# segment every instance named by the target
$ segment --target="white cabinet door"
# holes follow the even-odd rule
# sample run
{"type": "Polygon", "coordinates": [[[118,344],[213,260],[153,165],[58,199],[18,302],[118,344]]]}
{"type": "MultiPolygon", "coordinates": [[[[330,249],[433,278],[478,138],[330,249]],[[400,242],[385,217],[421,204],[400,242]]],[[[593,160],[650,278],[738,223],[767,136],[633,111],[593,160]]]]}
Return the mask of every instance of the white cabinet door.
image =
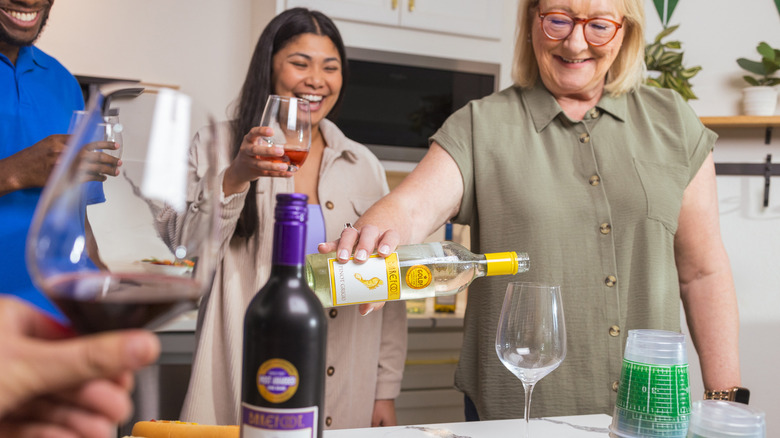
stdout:
{"type": "Polygon", "coordinates": [[[502,0],[403,0],[401,12],[401,26],[405,27],[494,39],[500,39],[501,26],[502,0]]]}
{"type": "Polygon", "coordinates": [[[500,39],[501,24],[502,0],[287,0],[285,5],[289,8],[300,6],[322,11],[332,18],[401,27],[494,39],[500,39]]]}
{"type": "Polygon", "coordinates": [[[288,8],[299,7],[305,7],[323,12],[331,18],[357,21],[387,25],[399,26],[399,13],[401,0],[287,0],[286,4],[288,8]]]}

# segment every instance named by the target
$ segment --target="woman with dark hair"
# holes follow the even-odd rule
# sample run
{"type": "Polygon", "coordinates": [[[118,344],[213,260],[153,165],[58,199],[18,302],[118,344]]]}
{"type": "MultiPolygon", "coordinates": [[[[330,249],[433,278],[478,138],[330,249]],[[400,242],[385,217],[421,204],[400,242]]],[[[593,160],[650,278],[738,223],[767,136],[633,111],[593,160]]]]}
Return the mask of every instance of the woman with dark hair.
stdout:
{"type": "MultiPolygon", "coordinates": [[[[223,196],[220,257],[212,289],[202,301],[198,317],[197,346],[189,388],[181,416],[182,420],[208,424],[239,424],[243,316],[250,300],[268,279],[271,265],[274,202],[276,193],[296,192],[308,194],[309,200],[307,252],[316,253],[318,243],[338,238],[345,222],[355,222],[362,212],[389,191],[384,172],[378,160],[364,146],[348,139],[326,116],[331,115],[342,99],[347,73],[345,50],[339,32],[331,20],[319,12],[296,8],[281,13],[268,24],[259,38],[236,107],[233,122],[220,124],[222,138],[230,142],[233,154],[220,165],[223,196]],[[259,159],[283,155],[282,147],[269,147],[261,138],[271,134],[271,128],[259,126],[264,105],[269,94],[298,97],[310,101],[312,124],[311,148],[307,161],[293,172],[284,164],[259,159]],[[360,181],[360,185],[344,183],[349,180],[360,181]]],[[[363,318],[356,306],[329,310],[326,391],[324,413],[326,427],[331,429],[391,425],[396,423],[393,400],[399,394],[406,349],[406,317],[404,303],[398,302],[363,318]]],[[[202,146],[195,137],[195,158],[202,146]]]]}

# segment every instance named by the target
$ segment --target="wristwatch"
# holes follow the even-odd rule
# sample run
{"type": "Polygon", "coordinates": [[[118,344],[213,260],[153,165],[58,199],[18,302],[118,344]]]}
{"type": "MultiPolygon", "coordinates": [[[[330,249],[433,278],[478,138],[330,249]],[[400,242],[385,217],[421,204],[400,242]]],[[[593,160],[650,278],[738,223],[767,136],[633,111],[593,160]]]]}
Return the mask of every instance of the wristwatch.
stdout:
{"type": "Polygon", "coordinates": [[[732,401],[745,404],[749,404],[750,392],[747,388],[734,386],[732,389],[715,391],[709,390],[705,390],[704,395],[704,399],[723,400],[732,401]]]}

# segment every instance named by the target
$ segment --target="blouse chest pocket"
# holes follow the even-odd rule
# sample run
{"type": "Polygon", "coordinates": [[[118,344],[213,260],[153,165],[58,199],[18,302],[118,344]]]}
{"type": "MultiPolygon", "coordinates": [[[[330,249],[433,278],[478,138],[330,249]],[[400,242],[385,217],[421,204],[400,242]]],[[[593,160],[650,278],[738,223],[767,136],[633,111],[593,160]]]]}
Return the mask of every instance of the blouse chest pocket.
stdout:
{"type": "Polygon", "coordinates": [[[646,197],[648,218],[662,223],[670,233],[674,234],[677,228],[683,194],[688,182],[688,172],[685,166],[677,164],[652,162],[634,159],[634,164],[646,197]]]}

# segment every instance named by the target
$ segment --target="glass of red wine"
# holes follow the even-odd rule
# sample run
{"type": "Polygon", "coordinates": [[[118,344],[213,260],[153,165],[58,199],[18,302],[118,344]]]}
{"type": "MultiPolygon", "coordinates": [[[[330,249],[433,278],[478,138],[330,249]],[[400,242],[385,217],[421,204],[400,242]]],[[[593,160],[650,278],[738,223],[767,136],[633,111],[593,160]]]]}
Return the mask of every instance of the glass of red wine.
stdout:
{"type": "Polygon", "coordinates": [[[296,171],[307,158],[311,142],[311,120],[309,102],[300,98],[274,95],[270,95],[267,100],[261,120],[261,126],[273,128],[274,132],[272,137],[262,137],[269,146],[283,146],[284,153],[283,157],[261,157],[261,159],[288,164],[288,171],[296,171]]]}
{"type": "Polygon", "coordinates": [[[181,313],[195,308],[201,296],[211,286],[217,255],[216,221],[219,213],[220,186],[217,181],[218,147],[216,125],[206,113],[198,112],[188,96],[168,88],[146,89],[139,95],[110,101],[109,109],[100,91],[93,93],[85,115],[73,130],[67,147],[43,191],[28,235],[27,264],[34,282],[59,308],[76,331],[83,334],[126,328],[157,328],[181,313]],[[123,129],[123,152],[121,160],[108,154],[102,135],[105,111],[121,108],[123,129]]]}

